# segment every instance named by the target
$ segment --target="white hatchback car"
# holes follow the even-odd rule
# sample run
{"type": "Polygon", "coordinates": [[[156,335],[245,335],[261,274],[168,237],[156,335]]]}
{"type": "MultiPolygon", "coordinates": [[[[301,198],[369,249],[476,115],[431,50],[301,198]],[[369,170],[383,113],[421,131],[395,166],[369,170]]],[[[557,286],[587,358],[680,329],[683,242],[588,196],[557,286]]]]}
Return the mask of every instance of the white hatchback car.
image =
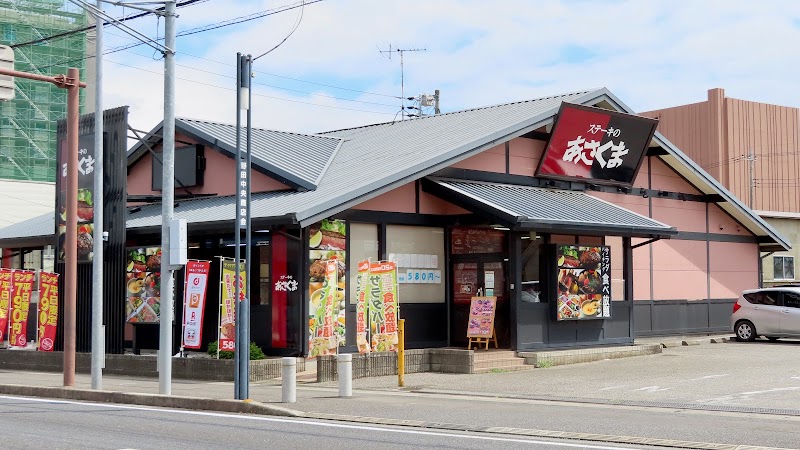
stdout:
{"type": "Polygon", "coordinates": [[[744,291],[733,307],[733,313],[731,317],[731,324],[736,335],[738,341],[751,341],[760,335],[774,341],[782,337],[800,337],[800,286],[783,286],[768,288],[756,289],[744,291]]]}

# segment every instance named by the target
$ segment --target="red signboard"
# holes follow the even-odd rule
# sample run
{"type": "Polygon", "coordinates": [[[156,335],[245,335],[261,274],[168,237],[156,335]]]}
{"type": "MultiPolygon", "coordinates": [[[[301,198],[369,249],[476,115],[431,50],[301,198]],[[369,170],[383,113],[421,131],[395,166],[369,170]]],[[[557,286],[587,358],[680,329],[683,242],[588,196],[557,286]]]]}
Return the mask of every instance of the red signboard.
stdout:
{"type": "Polygon", "coordinates": [[[9,336],[9,346],[25,347],[27,344],[27,323],[31,296],[34,280],[34,272],[26,271],[14,271],[13,276],[13,292],[11,306],[11,324],[9,336]]]}
{"type": "Polygon", "coordinates": [[[549,141],[535,175],[541,177],[569,180],[579,179],[603,184],[632,185],[657,126],[658,120],[603,109],[566,103],[562,104],[549,141]]]}
{"type": "Polygon", "coordinates": [[[58,280],[59,275],[54,273],[41,272],[40,277],[40,293],[38,307],[38,350],[43,351],[53,351],[56,337],[56,333],[59,303],[58,280]]]}
{"type": "Polygon", "coordinates": [[[5,340],[8,327],[9,320],[8,320],[12,294],[13,290],[13,271],[10,269],[0,269],[0,343],[5,340]]]}

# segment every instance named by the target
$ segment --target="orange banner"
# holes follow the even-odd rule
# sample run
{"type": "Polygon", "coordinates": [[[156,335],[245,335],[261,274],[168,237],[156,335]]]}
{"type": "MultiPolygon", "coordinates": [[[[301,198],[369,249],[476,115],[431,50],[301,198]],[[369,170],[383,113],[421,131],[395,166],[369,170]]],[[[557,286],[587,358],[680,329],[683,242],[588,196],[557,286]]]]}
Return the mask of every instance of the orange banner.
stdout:
{"type": "Polygon", "coordinates": [[[58,282],[59,275],[55,273],[41,272],[40,277],[40,296],[38,304],[38,350],[43,351],[53,351],[56,337],[56,330],[58,318],[59,299],[58,282]]]}
{"type": "Polygon", "coordinates": [[[23,271],[19,270],[13,272],[13,294],[11,306],[11,326],[9,340],[9,346],[25,347],[27,344],[27,324],[31,295],[34,281],[35,273],[30,271],[23,271]]]}

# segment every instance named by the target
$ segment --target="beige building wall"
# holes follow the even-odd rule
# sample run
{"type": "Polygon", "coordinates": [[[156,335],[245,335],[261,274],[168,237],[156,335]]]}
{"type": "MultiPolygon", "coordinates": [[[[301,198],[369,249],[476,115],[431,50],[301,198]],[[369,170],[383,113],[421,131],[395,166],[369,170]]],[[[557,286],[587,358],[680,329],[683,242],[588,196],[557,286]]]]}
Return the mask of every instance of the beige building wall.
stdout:
{"type": "Polygon", "coordinates": [[[785,284],[796,283],[800,278],[797,267],[794,268],[794,280],[775,280],[774,263],[776,257],[792,257],[795,265],[800,257],[800,214],[783,213],[759,212],[765,220],[794,245],[792,250],[784,252],[777,252],[773,254],[764,256],[762,260],[763,268],[763,278],[764,286],[771,286],[785,284]]]}
{"type": "Polygon", "coordinates": [[[706,101],[641,113],[641,115],[659,119],[658,131],[679,147],[734,194],[755,210],[800,213],[800,154],[797,149],[800,144],[800,109],[736,99],[726,97],[723,89],[710,89],[706,101]]]}

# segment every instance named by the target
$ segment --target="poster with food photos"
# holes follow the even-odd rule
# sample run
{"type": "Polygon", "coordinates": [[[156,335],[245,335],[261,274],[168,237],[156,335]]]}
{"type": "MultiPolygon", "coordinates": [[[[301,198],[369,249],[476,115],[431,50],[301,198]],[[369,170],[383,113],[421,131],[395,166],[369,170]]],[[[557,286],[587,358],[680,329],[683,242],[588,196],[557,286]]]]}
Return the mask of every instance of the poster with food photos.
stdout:
{"type": "Polygon", "coordinates": [[[467,337],[472,337],[491,338],[493,335],[493,324],[495,316],[497,297],[472,297],[470,305],[470,309],[468,322],[467,337]]]}
{"type": "Polygon", "coordinates": [[[611,318],[610,246],[592,246],[558,245],[556,254],[557,262],[556,320],[586,320],[611,318]]]}

